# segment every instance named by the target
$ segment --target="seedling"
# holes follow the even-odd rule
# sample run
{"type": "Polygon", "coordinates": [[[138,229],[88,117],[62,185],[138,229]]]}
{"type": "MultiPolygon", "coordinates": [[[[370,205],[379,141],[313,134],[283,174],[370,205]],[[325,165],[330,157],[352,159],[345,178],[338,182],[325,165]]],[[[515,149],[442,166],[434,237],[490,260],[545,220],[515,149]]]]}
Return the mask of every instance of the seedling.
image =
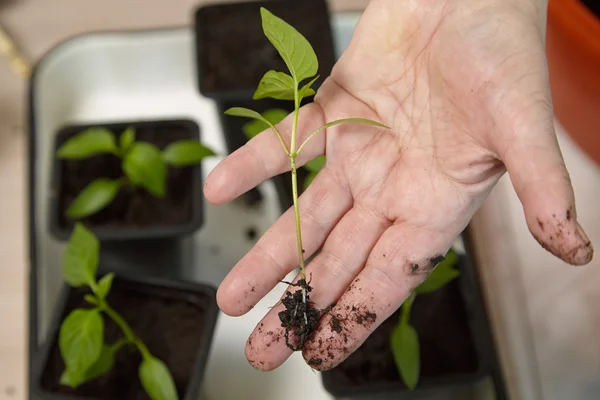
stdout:
{"type": "Polygon", "coordinates": [[[116,136],[109,130],[102,128],[91,128],[77,134],[64,143],[57,151],[57,158],[65,160],[79,160],[102,154],[111,154],[122,160],[122,170],[124,175],[118,179],[98,178],[87,185],[72,202],[66,211],[66,216],[71,219],[80,219],[96,213],[108,206],[115,198],[122,187],[127,186],[144,189],[152,195],[158,198],[165,198],[166,192],[168,167],[182,167],[191,166],[199,163],[206,157],[216,155],[213,151],[196,140],[182,140],[171,143],[162,151],[150,143],[136,140],[134,127],[129,127],[121,133],[117,144],[116,136]]]}
{"type": "Polygon", "coordinates": [[[415,329],[410,323],[411,308],[417,295],[433,292],[439,289],[454,279],[459,276],[460,272],[454,268],[458,258],[456,253],[452,250],[450,250],[443,261],[439,263],[430,275],[422,284],[418,286],[402,305],[400,319],[393,329],[390,339],[390,344],[396,366],[402,380],[410,390],[414,390],[419,380],[420,370],[420,351],[418,335],[415,329]]]}
{"type": "MultiPolygon", "coordinates": [[[[304,164],[304,167],[308,172],[303,185],[303,189],[306,190],[310,184],[326,163],[326,157],[322,155],[304,164]]],[[[252,120],[244,125],[243,128],[244,133],[249,140],[269,128],[268,124],[262,120],[252,120]]],[[[273,125],[276,125],[288,116],[288,112],[282,109],[269,109],[262,114],[262,117],[273,125]]]]}
{"type": "Polygon", "coordinates": [[[309,294],[312,288],[306,278],[304,253],[301,230],[300,212],[298,203],[297,158],[310,140],[317,134],[335,125],[346,123],[363,123],[385,128],[386,126],[378,122],[362,118],[346,118],[327,123],[313,132],[298,147],[297,132],[300,104],[304,98],[314,95],[316,91],[311,87],[318,79],[318,61],[315,51],[305,37],[293,27],[261,6],[262,27],[266,37],[275,48],[285,63],[290,74],[272,70],[268,71],[260,81],[253,96],[255,100],[266,98],[294,101],[294,107],[289,149],[281,134],[274,124],[257,112],[249,109],[236,107],[228,109],[224,114],[259,120],[266,124],[277,136],[285,153],[289,159],[292,179],[292,192],[300,275],[299,280],[289,285],[301,288],[293,294],[288,291],[282,301],[285,309],[278,314],[282,325],[285,329],[286,345],[294,351],[301,350],[312,333],[319,318],[319,312],[310,301],[309,294]],[[291,331],[296,338],[296,344],[291,343],[289,336],[291,331]]]}
{"type": "Polygon", "coordinates": [[[75,309],[63,321],[59,331],[59,344],[60,352],[66,367],[60,379],[61,384],[75,389],[84,383],[98,378],[108,373],[114,366],[116,353],[125,346],[135,347],[140,352],[142,359],[139,369],[139,378],[145,391],[152,400],[178,400],[178,396],[172,376],[164,362],[153,356],[141,339],[137,337],[123,317],[108,304],[107,299],[114,277],[112,273],[106,274],[97,282],[96,275],[99,259],[99,242],[96,236],[80,223],[76,223],[66,248],[63,263],[63,275],[66,282],[73,287],[89,287],[92,294],[85,294],[85,300],[93,307],[75,309]],[[114,321],[122,329],[123,337],[113,344],[104,344],[104,325],[103,314],[114,321]]]}

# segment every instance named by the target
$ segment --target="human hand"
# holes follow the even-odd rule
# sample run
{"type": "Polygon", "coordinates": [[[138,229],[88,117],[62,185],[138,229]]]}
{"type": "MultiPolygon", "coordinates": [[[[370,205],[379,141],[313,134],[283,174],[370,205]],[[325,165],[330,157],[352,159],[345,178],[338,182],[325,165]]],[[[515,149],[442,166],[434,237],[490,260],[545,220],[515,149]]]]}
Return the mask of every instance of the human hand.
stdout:
{"type": "MultiPolygon", "coordinates": [[[[300,110],[299,142],[327,121],[350,117],[372,118],[393,128],[389,130],[358,124],[337,125],[311,140],[296,161],[300,165],[326,152],[327,163],[300,199],[305,256],[320,251],[306,268],[313,288],[311,299],[319,309],[329,309],[302,354],[313,369],[324,370],[334,367],[350,355],[382,321],[389,317],[429,274],[439,256],[444,255],[506,170],[523,205],[529,230],[542,246],[571,265],[584,265],[592,259],[593,247],[578,223],[572,187],[556,140],[545,59],[545,0],[486,0],[406,1],[372,0],[362,17],[349,47],[311,103],[300,110]],[[331,324],[332,314],[344,315],[354,307],[359,318],[346,318],[341,328],[331,324]]],[[[294,215],[289,209],[232,270],[218,289],[218,302],[222,312],[236,317],[245,314],[298,264],[294,215]]],[[[224,160],[212,171],[205,184],[206,199],[218,205],[232,200],[268,178],[289,170],[289,163],[274,132],[264,132],[224,160]]],[[[248,340],[245,353],[252,366],[269,371],[281,365],[292,353],[283,340],[277,305],[267,314],[248,340]]],[[[292,121],[290,117],[277,126],[289,142],[292,121]]]]}

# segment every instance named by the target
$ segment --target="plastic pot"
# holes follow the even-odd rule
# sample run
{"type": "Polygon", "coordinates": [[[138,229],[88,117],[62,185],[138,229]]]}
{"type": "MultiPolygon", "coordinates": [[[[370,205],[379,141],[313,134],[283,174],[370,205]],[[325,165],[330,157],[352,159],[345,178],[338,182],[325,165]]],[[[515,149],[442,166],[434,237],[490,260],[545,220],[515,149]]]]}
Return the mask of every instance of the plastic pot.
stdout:
{"type": "Polygon", "coordinates": [[[199,7],[195,16],[196,50],[199,90],[205,96],[221,100],[236,100],[251,99],[260,80],[267,71],[272,70],[287,72],[287,67],[275,49],[264,35],[259,8],[264,7],[297,29],[312,45],[319,61],[319,79],[313,87],[317,89],[330,73],[335,62],[335,56],[329,10],[325,0],[265,0],[263,1],[247,1],[219,4],[211,4],[199,7]]]}
{"type": "MultiPolygon", "coordinates": [[[[204,198],[202,190],[202,170],[200,164],[194,166],[178,168],[170,167],[168,173],[166,197],[160,200],[141,188],[122,187],[113,202],[97,213],[81,220],[93,231],[101,241],[114,241],[175,238],[191,234],[201,227],[204,217],[204,198]]],[[[60,240],[67,240],[71,232],[74,222],[65,217],[67,207],[84,187],[97,178],[106,177],[115,179],[124,175],[120,160],[112,155],[101,155],[82,160],[62,160],[54,157],[51,184],[51,197],[49,201],[49,224],[51,233],[60,240]]],[[[54,151],[70,137],[90,127],[101,127],[110,129],[118,136],[126,127],[133,126],[136,130],[136,141],[149,142],[162,149],[172,142],[184,139],[200,140],[200,130],[197,124],[189,120],[165,120],[163,121],[137,121],[102,124],[78,125],[67,126],[60,130],[56,136],[54,151]]]]}
{"type": "Polygon", "coordinates": [[[337,398],[351,400],[367,400],[416,399],[438,400],[480,398],[481,391],[493,391],[496,399],[506,398],[504,385],[498,362],[491,331],[474,268],[467,255],[461,255],[457,267],[461,273],[459,277],[437,291],[417,296],[411,312],[411,323],[418,333],[421,358],[421,371],[419,383],[413,391],[409,390],[401,380],[395,366],[389,343],[391,332],[399,318],[400,309],[380,325],[363,344],[340,365],[322,373],[323,384],[327,391],[337,398]]]}
{"type": "MultiPolygon", "coordinates": [[[[112,307],[123,316],[137,336],[141,338],[153,355],[163,361],[172,373],[181,400],[196,400],[200,396],[203,379],[218,315],[215,288],[203,284],[170,280],[166,281],[117,274],[107,300],[112,307]]],[[[107,375],[88,382],[74,390],[60,385],[59,380],[64,367],[58,345],[58,335],[61,323],[71,310],[81,307],[92,307],[84,301],[83,296],[90,291],[65,286],[55,310],[47,341],[33,359],[30,398],[34,400],[69,400],[148,399],[137,376],[141,357],[133,348],[123,347],[117,354],[115,366],[107,375]]],[[[109,319],[105,317],[105,343],[113,343],[123,337],[120,329],[109,319]]]]}
{"type": "Polygon", "coordinates": [[[600,18],[585,3],[599,11],[598,3],[591,0],[550,0],[548,11],[547,40],[547,55],[551,88],[555,113],[560,123],[581,149],[600,165],[600,101],[600,79],[597,74],[600,69],[600,18]]]}

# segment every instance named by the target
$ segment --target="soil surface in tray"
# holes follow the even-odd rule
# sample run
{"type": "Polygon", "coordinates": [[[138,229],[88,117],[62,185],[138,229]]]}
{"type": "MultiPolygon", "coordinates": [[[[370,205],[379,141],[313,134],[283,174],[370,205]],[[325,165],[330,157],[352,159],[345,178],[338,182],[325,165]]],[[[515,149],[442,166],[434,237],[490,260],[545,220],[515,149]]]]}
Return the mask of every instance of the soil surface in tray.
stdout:
{"type": "Polygon", "coordinates": [[[598,18],[600,18],[600,0],[580,0],[583,4],[587,6],[596,16],[598,18]]]}
{"type": "MultiPolygon", "coordinates": [[[[421,373],[420,382],[445,376],[475,373],[478,368],[477,357],[466,313],[456,280],[437,291],[417,296],[411,310],[411,323],[418,332],[421,355],[421,373]]],[[[399,310],[380,325],[361,347],[340,365],[328,372],[336,387],[360,387],[383,384],[400,383],[401,381],[394,362],[389,343],[391,332],[400,315],[399,310]]]]}
{"type": "MultiPolygon", "coordinates": [[[[124,317],[136,335],[142,339],[152,354],[166,363],[174,378],[180,398],[184,397],[199,350],[205,339],[202,335],[206,318],[206,310],[211,301],[208,296],[192,293],[186,293],[179,289],[168,289],[151,287],[122,281],[115,279],[108,300],[109,304],[124,317]]],[[[144,391],[138,377],[138,370],[141,358],[135,348],[125,347],[118,352],[115,365],[109,374],[87,383],[74,390],[59,384],[60,376],[65,369],[56,340],[40,384],[45,391],[69,395],[74,395],[102,400],[151,400],[144,391]]],[[[71,292],[63,318],[75,308],[90,308],[89,304],[83,300],[83,295],[89,291],[78,289],[71,292]]],[[[122,337],[121,331],[112,321],[105,317],[105,343],[113,343],[122,337]]]]}
{"type": "MultiPolygon", "coordinates": [[[[198,23],[201,50],[199,62],[202,73],[202,89],[213,93],[232,90],[254,90],[262,77],[269,69],[289,73],[286,65],[263,33],[259,5],[250,3],[246,5],[221,5],[207,8],[201,11],[198,23]]],[[[320,82],[330,74],[334,61],[334,53],[332,48],[331,31],[327,10],[322,1],[304,0],[289,0],[285,2],[276,2],[265,4],[267,9],[291,25],[304,35],[314,49],[319,61],[320,82]]]]}
{"type": "MultiPolygon", "coordinates": [[[[169,168],[168,172],[166,196],[160,200],[141,188],[122,187],[113,202],[101,211],[82,220],[90,228],[156,227],[177,225],[189,222],[192,218],[194,195],[194,167],[185,167],[181,168],[169,168]]],[[[83,160],[59,161],[59,195],[58,202],[59,222],[61,228],[71,228],[74,224],[65,217],[65,211],[80,192],[90,183],[98,178],[104,177],[116,179],[124,175],[120,159],[112,155],[99,155],[83,160]]],[[[183,139],[196,139],[185,125],[168,124],[161,126],[150,126],[136,127],[136,141],[150,142],[162,150],[172,142],[183,139]]],[[[70,129],[59,134],[60,143],[82,131],[70,129]]],[[[117,130],[117,139],[121,132],[117,130]]]]}

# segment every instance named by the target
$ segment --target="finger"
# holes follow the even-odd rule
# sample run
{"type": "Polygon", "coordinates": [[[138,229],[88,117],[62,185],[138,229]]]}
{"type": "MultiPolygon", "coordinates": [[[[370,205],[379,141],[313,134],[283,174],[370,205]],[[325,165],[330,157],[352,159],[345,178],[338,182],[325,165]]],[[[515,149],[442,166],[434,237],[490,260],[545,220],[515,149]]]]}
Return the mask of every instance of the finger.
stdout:
{"type": "MultiPolygon", "coordinates": [[[[269,292],[291,271],[299,265],[296,234],[295,216],[292,208],[287,211],[259,240],[256,244],[234,267],[221,284],[217,293],[217,300],[220,308],[225,314],[236,316],[245,314],[269,292]]],[[[342,217],[352,206],[352,197],[349,191],[339,183],[339,178],[328,168],[324,168],[299,199],[300,217],[304,251],[307,257],[314,253],[322,244],[327,236],[342,217]]]]}
{"type": "Polygon", "coordinates": [[[572,184],[562,156],[556,136],[551,107],[542,100],[524,112],[518,113],[519,117],[510,118],[511,122],[509,128],[513,135],[503,135],[505,142],[501,144],[502,148],[501,157],[506,167],[517,194],[523,206],[528,227],[535,239],[547,250],[567,263],[574,265],[583,265],[589,263],[593,256],[593,246],[578,221],[572,184]]]}
{"type": "MultiPolygon", "coordinates": [[[[373,247],[384,231],[390,225],[389,221],[374,214],[365,208],[356,205],[346,214],[336,226],[327,239],[321,251],[310,263],[306,269],[307,277],[314,289],[310,294],[310,300],[318,310],[325,309],[335,302],[360,271],[363,267],[373,247]]],[[[285,331],[281,326],[281,322],[278,314],[286,308],[281,304],[277,304],[264,318],[249,337],[246,348],[246,357],[253,366],[262,370],[270,370],[276,368],[285,362],[293,352],[285,343],[285,331]]],[[[299,290],[290,286],[289,291],[299,290]]],[[[299,275],[294,282],[300,280],[299,275]]]]}
{"type": "Polygon", "coordinates": [[[344,292],[337,303],[321,320],[314,336],[307,342],[302,355],[310,366],[321,371],[331,369],[338,365],[357,349],[378,326],[396,311],[415,288],[424,281],[440,258],[450,247],[454,238],[446,234],[433,236],[430,231],[404,225],[394,225],[385,231],[371,253],[365,267],[344,292]]]}
{"type": "MultiPolygon", "coordinates": [[[[272,129],[268,129],[253,138],[246,144],[227,157],[214,168],[206,179],[204,190],[205,197],[211,204],[223,204],[236,198],[253,188],[265,180],[290,170],[289,160],[276,134],[272,129]]],[[[310,134],[324,124],[324,117],[320,106],[316,103],[311,103],[299,109],[296,150],[310,134]]],[[[313,137],[297,158],[297,165],[300,166],[324,153],[325,141],[325,133],[313,137]]],[[[276,126],[289,151],[293,120],[293,113],[276,126]]]]}

